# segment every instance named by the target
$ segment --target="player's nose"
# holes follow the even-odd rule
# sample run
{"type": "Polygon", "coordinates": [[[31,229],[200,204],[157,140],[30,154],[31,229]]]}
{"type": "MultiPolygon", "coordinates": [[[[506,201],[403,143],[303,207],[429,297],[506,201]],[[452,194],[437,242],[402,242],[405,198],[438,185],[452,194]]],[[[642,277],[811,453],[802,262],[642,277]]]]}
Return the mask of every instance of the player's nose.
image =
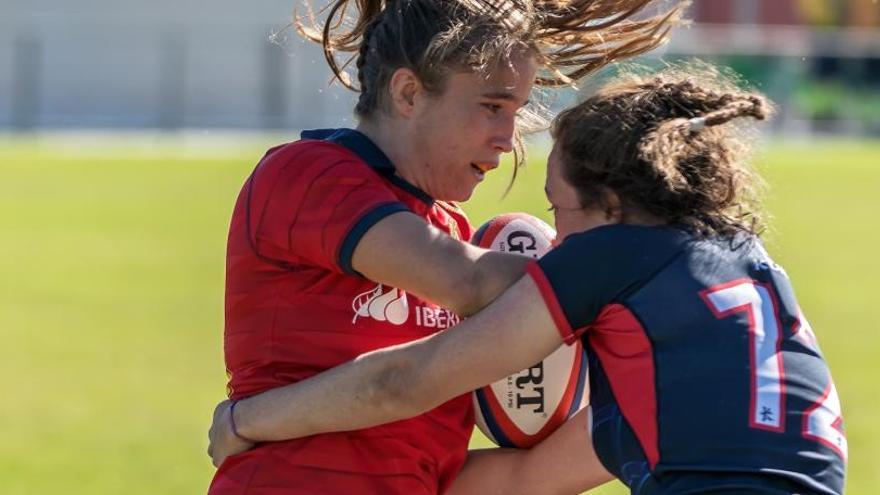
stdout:
{"type": "Polygon", "coordinates": [[[512,151],[514,147],[515,123],[515,117],[510,117],[512,118],[503,119],[496,128],[492,138],[492,146],[495,151],[502,153],[507,153],[512,151]]]}

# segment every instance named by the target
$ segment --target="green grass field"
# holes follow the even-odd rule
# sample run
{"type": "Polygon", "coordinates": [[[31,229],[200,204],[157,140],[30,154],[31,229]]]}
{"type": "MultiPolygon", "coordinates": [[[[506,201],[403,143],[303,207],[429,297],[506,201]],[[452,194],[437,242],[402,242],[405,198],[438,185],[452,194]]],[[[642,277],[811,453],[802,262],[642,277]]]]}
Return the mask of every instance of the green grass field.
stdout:
{"type": "MultiPolygon", "coordinates": [[[[204,493],[213,472],[205,452],[207,427],[213,404],[225,394],[221,339],[225,239],[230,211],[240,186],[261,153],[260,145],[224,146],[210,151],[169,140],[144,142],[132,137],[105,147],[27,138],[0,139],[0,374],[4,375],[0,413],[0,490],[3,494],[167,494],[204,493]]],[[[873,419],[880,407],[877,380],[880,336],[873,318],[880,268],[875,249],[880,241],[880,145],[852,142],[775,145],[758,156],[770,184],[766,205],[773,216],[767,246],[793,277],[800,301],[820,338],[842,398],[850,445],[849,494],[872,493],[880,484],[880,473],[871,462],[880,456],[880,424],[873,419]]],[[[500,198],[509,173],[496,173],[467,207],[475,224],[504,211],[527,211],[548,219],[542,191],[544,157],[538,151],[508,198],[500,198]]],[[[621,494],[621,485],[612,484],[594,493],[621,494]]],[[[474,445],[485,445],[485,439],[475,437],[474,445]]]]}

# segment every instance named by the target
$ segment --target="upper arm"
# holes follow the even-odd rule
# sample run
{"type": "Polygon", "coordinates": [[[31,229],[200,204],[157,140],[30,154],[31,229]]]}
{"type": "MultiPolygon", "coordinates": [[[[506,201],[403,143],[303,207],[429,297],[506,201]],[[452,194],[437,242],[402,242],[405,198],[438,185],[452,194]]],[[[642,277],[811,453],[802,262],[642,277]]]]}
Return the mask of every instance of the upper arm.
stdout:
{"type": "Polygon", "coordinates": [[[408,291],[437,304],[451,309],[464,317],[483,307],[523,274],[528,258],[509,254],[489,251],[455,239],[412,213],[403,212],[390,215],[375,223],[363,234],[354,250],[351,263],[355,270],[370,279],[408,291]]]}
{"type": "Polygon", "coordinates": [[[247,235],[251,237],[251,244],[260,257],[293,265],[313,265],[333,271],[354,274],[351,264],[352,252],[364,233],[387,216],[408,210],[372,170],[327,146],[313,145],[295,156],[271,157],[257,168],[239,201],[244,201],[247,235]]]}

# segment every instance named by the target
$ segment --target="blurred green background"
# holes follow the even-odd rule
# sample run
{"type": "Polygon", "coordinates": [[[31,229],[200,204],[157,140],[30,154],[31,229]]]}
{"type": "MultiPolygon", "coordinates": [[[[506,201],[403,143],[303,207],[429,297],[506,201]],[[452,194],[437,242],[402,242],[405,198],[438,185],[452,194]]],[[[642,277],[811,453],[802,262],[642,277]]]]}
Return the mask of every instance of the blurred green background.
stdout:
{"type": "MultiPolygon", "coordinates": [[[[154,140],[116,138],[96,141],[5,137],[0,142],[0,348],[3,404],[0,411],[0,492],[7,494],[159,494],[204,493],[214,471],[206,455],[206,431],[214,404],[224,396],[225,376],[221,353],[225,240],[230,212],[240,186],[268,143],[220,138],[210,145],[194,144],[172,137],[154,140]]],[[[765,201],[772,216],[767,246],[793,278],[800,302],[817,333],[841,394],[850,446],[849,494],[871,493],[880,483],[880,474],[872,464],[880,453],[880,425],[873,419],[880,404],[876,383],[880,338],[873,316],[880,270],[876,252],[880,206],[880,144],[856,141],[776,142],[757,153],[757,162],[771,185],[765,201]]],[[[492,175],[466,207],[475,225],[500,212],[526,211],[549,220],[542,188],[546,150],[532,145],[531,161],[508,197],[500,197],[509,179],[509,165],[492,175]]],[[[616,482],[594,493],[624,494],[616,482]]],[[[486,439],[475,435],[474,445],[486,446],[486,439]]]]}
{"type": "MultiPolygon", "coordinates": [[[[213,406],[225,393],[222,339],[225,240],[230,213],[241,184],[268,145],[294,138],[276,133],[303,127],[350,125],[354,94],[332,85],[320,51],[289,30],[290,0],[265,0],[241,9],[241,1],[215,0],[209,10],[194,2],[113,0],[20,2],[0,0],[0,203],[0,371],[7,379],[0,389],[0,494],[165,494],[204,493],[214,471],[205,455],[206,431],[213,406]]],[[[880,6],[876,0],[693,1],[685,17],[695,22],[674,31],[671,42],[640,61],[652,66],[694,56],[730,66],[780,105],[769,135],[775,136],[756,157],[770,184],[766,204],[772,216],[766,240],[772,255],[786,267],[830,363],[843,403],[850,446],[849,494],[875,493],[880,473],[871,463],[880,453],[880,426],[873,418],[880,400],[874,380],[880,370],[880,343],[872,317],[880,271],[875,245],[880,237],[880,6]]],[[[534,144],[531,162],[508,197],[502,198],[510,170],[494,172],[466,207],[475,225],[500,212],[525,211],[550,220],[541,190],[546,149],[534,144]]],[[[560,92],[547,99],[556,110],[573,101],[575,92],[560,92]]],[[[617,483],[595,493],[624,494],[617,483]]],[[[584,80],[584,91],[602,78],[584,80]]],[[[489,445],[477,434],[474,445],[489,445]]]]}

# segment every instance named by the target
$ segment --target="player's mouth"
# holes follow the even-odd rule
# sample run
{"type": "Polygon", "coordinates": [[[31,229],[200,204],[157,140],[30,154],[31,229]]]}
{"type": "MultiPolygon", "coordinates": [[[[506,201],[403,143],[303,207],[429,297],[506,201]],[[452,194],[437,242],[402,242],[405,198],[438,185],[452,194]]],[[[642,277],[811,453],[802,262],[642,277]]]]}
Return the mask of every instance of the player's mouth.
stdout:
{"type": "Polygon", "coordinates": [[[480,182],[485,178],[485,174],[497,167],[499,165],[496,163],[482,162],[473,162],[470,164],[475,175],[480,182]]]}

